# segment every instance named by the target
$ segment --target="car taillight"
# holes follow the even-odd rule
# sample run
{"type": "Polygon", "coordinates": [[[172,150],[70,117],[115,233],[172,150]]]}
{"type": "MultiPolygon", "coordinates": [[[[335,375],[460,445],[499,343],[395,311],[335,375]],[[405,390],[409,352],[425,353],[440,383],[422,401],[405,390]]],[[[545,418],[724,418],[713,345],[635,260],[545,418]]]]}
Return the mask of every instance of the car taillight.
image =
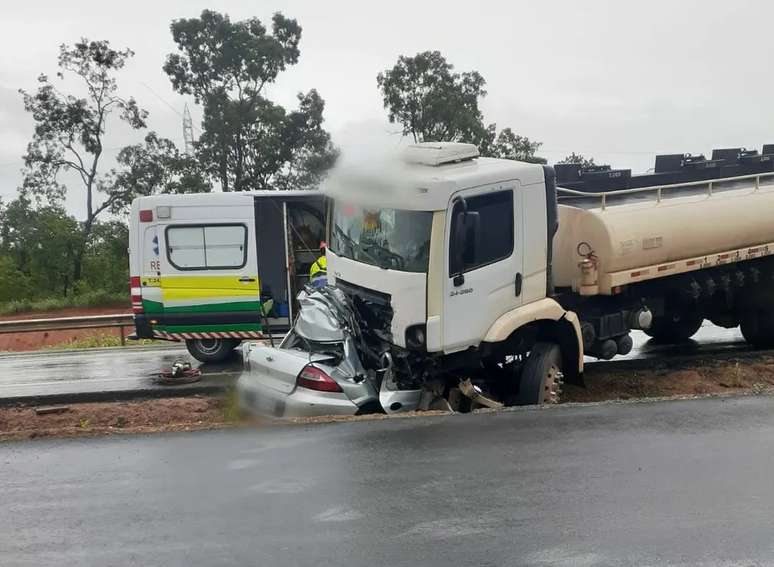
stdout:
{"type": "Polygon", "coordinates": [[[144,313],[142,302],[141,278],[133,275],[130,279],[130,290],[132,309],[133,313],[138,314],[144,313]]]}
{"type": "Polygon", "coordinates": [[[306,365],[299,374],[297,378],[297,386],[313,390],[327,392],[342,392],[341,388],[329,375],[319,368],[310,365],[306,365]]]}

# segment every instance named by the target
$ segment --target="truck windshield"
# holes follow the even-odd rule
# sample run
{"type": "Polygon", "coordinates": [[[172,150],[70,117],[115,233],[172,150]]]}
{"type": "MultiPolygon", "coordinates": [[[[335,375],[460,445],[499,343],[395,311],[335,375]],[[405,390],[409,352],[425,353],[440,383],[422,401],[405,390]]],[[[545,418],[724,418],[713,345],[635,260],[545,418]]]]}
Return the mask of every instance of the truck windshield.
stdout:
{"type": "Polygon", "coordinates": [[[410,272],[427,272],[428,266],[432,212],[377,208],[367,208],[349,203],[335,202],[334,207],[331,240],[331,250],[338,255],[361,262],[385,268],[410,272]]]}

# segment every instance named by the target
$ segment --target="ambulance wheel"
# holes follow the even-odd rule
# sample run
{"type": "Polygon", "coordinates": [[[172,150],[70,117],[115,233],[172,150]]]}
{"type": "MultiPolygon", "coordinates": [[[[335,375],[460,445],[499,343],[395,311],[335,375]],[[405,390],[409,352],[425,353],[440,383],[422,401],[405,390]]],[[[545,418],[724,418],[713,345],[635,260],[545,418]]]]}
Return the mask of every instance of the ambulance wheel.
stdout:
{"type": "Polygon", "coordinates": [[[517,399],[517,405],[554,404],[559,402],[563,380],[561,348],[557,344],[545,342],[538,342],[533,347],[525,362],[522,372],[517,399]]]}
{"type": "Polygon", "coordinates": [[[191,339],[186,341],[186,346],[189,353],[196,359],[202,362],[217,362],[222,361],[229,357],[234,348],[239,344],[240,340],[230,339],[191,339]]]}

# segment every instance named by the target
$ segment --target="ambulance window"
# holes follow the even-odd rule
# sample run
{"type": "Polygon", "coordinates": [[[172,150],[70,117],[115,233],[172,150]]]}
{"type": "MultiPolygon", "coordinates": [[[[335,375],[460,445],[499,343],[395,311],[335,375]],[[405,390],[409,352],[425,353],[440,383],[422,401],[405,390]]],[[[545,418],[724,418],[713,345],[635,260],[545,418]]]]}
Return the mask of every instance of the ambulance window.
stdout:
{"type": "Polygon", "coordinates": [[[167,231],[167,246],[168,256],[171,264],[177,268],[184,269],[193,269],[206,267],[204,249],[204,233],[202,227],[170,227],[167,231]]]}
{"type": "Polygon", "coordinates": [[[171,226],[166,229],[167,253],[170,263],[176,268],[182,270],[209,269],[231,269],[243,267],[246,263],[247,233],[245,225],[190,225],[188,226],[171,226]]]}
{"type": "Polygon", "coordinates": [[[244,226],[206,226],[204,229],[206,262],[208,267],[228,267],[237,268],[243,266],[245,262],[245,248],[246,232],[244,226]]]}

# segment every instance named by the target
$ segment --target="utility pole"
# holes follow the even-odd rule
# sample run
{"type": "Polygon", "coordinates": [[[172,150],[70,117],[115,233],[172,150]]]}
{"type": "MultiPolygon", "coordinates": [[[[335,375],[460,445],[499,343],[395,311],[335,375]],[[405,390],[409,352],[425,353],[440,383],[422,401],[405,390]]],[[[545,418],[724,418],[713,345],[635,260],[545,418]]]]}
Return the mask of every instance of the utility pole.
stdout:
{"type": "Polygon", "coordinates": [[[194,142],[193,123],[187,103],[186,103],[184,108],[183,119],[183,134],[185,145],[185,153],[191,156],[194,156],[194,142]]]}

